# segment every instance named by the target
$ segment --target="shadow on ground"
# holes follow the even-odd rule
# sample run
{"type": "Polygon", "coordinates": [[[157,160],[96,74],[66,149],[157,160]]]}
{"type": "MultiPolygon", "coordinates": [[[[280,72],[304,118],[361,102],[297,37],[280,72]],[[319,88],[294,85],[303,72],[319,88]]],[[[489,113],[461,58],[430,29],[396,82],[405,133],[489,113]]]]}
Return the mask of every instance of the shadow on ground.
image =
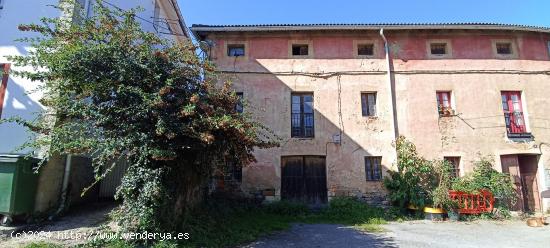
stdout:
{"type": "Polygon", "coordinates": [[[82,244],[88,242],[83,237],[98,230],[101,225],[106,223],[108,219],[108,214],[118,205],[113,202],[101,202],[73,208],[68,212],[59,218],[52,221],[46,221],[38,224],[24,225],[15,227],[11,230],[6,230],[0,238],[0,247],[20,247],[28,244],[42,241],[57,244],[64,246],[72,246],[82,244]],[[41,235],[29,235],[29,233],[41,233],[41,235]]]}
{"type": "Polygon", "coordinates": [[[359,231],[351,227],[342,225],[328,224],[294,224],[290,230],[286,231],[266,237],[243,247],[248,248],[266,248],[289,247],[302,247],[306,248],[321,247],[398,247],[392,238],[387,237],[381,233],[372,234],[359,231]]]}

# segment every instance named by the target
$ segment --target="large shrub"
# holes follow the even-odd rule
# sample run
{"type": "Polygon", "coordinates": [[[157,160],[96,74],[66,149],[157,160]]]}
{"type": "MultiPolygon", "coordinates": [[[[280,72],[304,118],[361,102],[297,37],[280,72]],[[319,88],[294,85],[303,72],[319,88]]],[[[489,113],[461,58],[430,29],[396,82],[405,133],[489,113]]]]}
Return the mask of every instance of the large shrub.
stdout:
{"type": "MultiPolygon", "coordinates": [[[[14,72],[19,76],[41,82],[40,90],[44,92],[44,98],[40,101],[49,109],[33,122],[14,117],[7,121],[15,121],[40,134],[37,139],[32,140],[26,145],[34,147],[49,146],[48,154],[73,154],[92,155],[97,181],[106,175],[113,166],[112,160],[126,159],[130,165],[116,196],[123,198],[122,210],[117,216],[122,227],[127,231],[173,232],[182,222],[187,209],[201,200],[203,185],[215,169],[223,166],[223,161],[229,160],[236,164],[245,165],[255,160],[252,151],[258,147],[263,148],[275,146],[271,132],[245,114],[237,113],[235,106],[239,100],[227,83],[219,88],[210,79],[214,78],[212,65],[195,54],[196,48],[191,42],[175,43],[142,30],[140,24],[135,20],[136,10],[124,11],[104,7],[101,1],[97,1],[96,16],[89,18],[43,18],[40,24],[20,25],[19,30],[39,33],[34,38],[22,39],[33,46],[28,55],[11,57],[16,66],[27,66],[33,70],[14,72]],[[51,125],[51,117],[55,117],[55,125],[51,125]],[[77,26],[72,20],[80,20],[77,26]]],[[[61,1],[58,8],[67,13],[72,12],[71,1],[61,1]]]]}
{"type": "Polygon", "coordinates": [[[434,166],[432,161],[427,160],[418,154],[415,145],[404,137],[400,136],[394,143],[397,153],[397,171],[388,171],[389,177],[384,178],[384,185],[389,191],[389,197],[393,204],[398,206],[403,209],[410,205],[421,208],[432,203],[431,192],[437,185],[438,181],[438,177],[434,171],[434,166]]]}

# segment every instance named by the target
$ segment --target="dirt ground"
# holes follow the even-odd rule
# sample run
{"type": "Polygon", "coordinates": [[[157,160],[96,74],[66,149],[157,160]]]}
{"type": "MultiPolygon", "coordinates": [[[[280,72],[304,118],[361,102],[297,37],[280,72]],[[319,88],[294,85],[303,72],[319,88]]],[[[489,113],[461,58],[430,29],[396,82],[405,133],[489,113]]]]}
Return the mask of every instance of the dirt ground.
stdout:
{"type": "Polygon", "coordinates": [[[50,243],[59,244],[65,247],[86,243],[88,235],[97,232],[101,224],[107,220],[108,214],[116,205],[110,201],[106,203],[96,203],[91,205],[75,208],[62,217],[54,221],[48,222],[38,225],[31,225],[23,228],[17,227],[9,229],[4,227],[0,239],[0,247],[22,247],[29,244],[42,241],[50,243]]]}
{"type": "Polygon", "coordinates": [[[298,224],[294,225],[289,231],[276,234],[259,240],[243,247],[253,248],[300,247],[310,248],[317,247],[405,247],[415,248],[428,247],[432,248],[439,247],[458,247],[462,248],[473,247],[484,247],[537,248],[550,247],[550,226],[546,226],[537,228],[529,227],[522,221],[506,221],[502,222],[492,221],[458,222],[459,223],[445,222],[415,221],[398,223],[391,223],[383,226],[386,231],[379,233],[364,233],[347,226],[337,225],[313,224],[314,225],[298,224]]]}

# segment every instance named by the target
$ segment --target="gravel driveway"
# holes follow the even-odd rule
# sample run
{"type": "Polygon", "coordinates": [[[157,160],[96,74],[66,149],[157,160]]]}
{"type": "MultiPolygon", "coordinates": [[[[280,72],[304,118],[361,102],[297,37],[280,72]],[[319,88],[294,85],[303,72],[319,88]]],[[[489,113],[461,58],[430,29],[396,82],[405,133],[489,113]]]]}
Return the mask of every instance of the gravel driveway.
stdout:
{"type": "Polygon", "coordinates": [[[429,247],[458,247],[462,248],[469,247],[512,247],[517,248],[521,247],[536,248],[550,247],[550,226],[535,228],[526,226],[524,222],[516,221],[497,222],[493,221],[459,222],[460,223],[421,221],[412,221],[400,223],[392,223],[382,226],[388,231],[380,233],[364,233],[347,226],[324,224],[296,224],[288,231],[279,233],[259,240],[244,247],[251,248],[302,247],[308,248],[321,247],[429,247]]]}
{"type": "Polygon", "coordinates": [[[305,248],[322,247],[398,247],[392,239],[382,234],[376,234],[364,233],[349,227],[341,225],[323,224],[296,224],[288,231],[279,233],[245,246],[247,248],[262,248],[295,247],[305,248]]]}

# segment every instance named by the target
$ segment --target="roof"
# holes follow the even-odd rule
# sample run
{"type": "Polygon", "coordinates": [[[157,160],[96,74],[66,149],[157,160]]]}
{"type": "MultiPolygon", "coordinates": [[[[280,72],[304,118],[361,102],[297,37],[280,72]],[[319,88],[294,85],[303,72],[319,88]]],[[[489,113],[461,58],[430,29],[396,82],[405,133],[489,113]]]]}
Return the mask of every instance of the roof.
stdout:
{"type": "Polygon", "coordinates": [[[183,32],[183,35],[188,38],[190,38],[190,33],[188,28],[185,23],[184,19],[181,13],[181,11],[177,2],[178,1],[172,0],[170,2],[174,9],[178,18],[178,24],[180,25],[183,32]]]}
{"type": "Polygon", "coordinates": [[[550,27],[545,27],[510,24],[488,23],[379,23],[377,24],[270,24],[248,25],[213,25],[193,24],[191,29],[195,34],[213,32],[261,32],[284,31],[301,31],[324,30],[378,30],[382,28],[386,30],[415,30],[438,29],[446,29],[450,30],[457,29],[484,30],[498,30],[521,31],[539,32],[550,33],[550,27]]]}

